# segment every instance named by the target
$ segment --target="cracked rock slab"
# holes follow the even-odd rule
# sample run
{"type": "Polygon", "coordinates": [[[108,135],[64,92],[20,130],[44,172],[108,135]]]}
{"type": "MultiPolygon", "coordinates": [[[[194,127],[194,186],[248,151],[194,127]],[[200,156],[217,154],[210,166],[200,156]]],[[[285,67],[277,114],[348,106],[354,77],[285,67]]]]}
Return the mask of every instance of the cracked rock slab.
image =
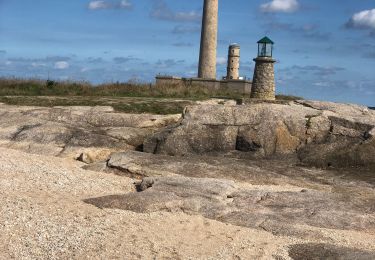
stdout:
{"type": "Polygon", "coordinates": [[[240,188],[231,181],[219,179],[176,177],[159,177],[157,178],[145,178],[139,185],[139,192],[130,193],[121,195],[113,195],[88,199],[84,201],[101,208],[112,208],[144,213],[164,211],[171,212],[182,212],[192,215],[198,214],[204,217],[239,226],[262,229],[277,235],[296,236],[304,236],[296,226],[309,226],[313,228],[366,231],[371,233],[375,232],[375,209],[370,206],[375,203],[375,199],[368,201],[357,199],[347,200],[345,196],[321,191],[271,191],[253,190],[249,188],[240,188]]]}
{"type": "Polygon", "coordinates": [[[356,166],[366,167],[375,169],[375,144],[372,132],[375,127],[375,112],[363,106],[313,101],[298,101],[283,103],[256,102],[245,105],[211,105],[189,106],[185,109],[181,123],[158,132],[144,141],[144,151],[150,153],[169,155],[185,156],[190,154],[201,155],[209,154],[214,155],[231,153],[233,157],[242,158],[273,158],[294,157],[306,165],[322,167],[338,167],[342,168],[356,166]]]}
{"type": "Polygon", "coordinates": [[[155,131],[168,125],[177,123],[181,117],[180,115],[166,115],[168,116],[145,114],[128,114],[115,112],[112,107],[87,107],[83,106],[61,107],[29,107],[0,105],[0,146],[24,151],[35,154],[50,155],[73,158],[79,158],[86,163],[90,163],[108,159],[111,153],[116,152],[130,150],[141,149],[145,138],[151,135],[155,131]]]}

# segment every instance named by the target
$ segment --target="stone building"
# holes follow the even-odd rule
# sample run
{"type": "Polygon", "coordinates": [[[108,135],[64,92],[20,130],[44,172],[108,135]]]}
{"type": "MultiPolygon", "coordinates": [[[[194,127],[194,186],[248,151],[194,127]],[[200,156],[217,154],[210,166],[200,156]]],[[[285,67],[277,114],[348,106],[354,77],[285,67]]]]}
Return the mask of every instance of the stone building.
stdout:
{"type": "Polygon", "coordinates": [[[240,45],[238,44],[232,44],[229,46],[228,53],[227,71],[227,75],[226,79],[229,80],[238,80],[240,77],[239,73],[240,59],[240,45]]]}
{"type": "Polygon", "coordinates": [[[274,64],[277,61],[272,58],[273,52],[273,46],[274,42],[267,37],[263,37],[258,43],[258,57],[254,59],[255,63],[255,67],[252,86],[251,97],[252,98],[268,100],[275,100],[275,87],[274,64]]]}

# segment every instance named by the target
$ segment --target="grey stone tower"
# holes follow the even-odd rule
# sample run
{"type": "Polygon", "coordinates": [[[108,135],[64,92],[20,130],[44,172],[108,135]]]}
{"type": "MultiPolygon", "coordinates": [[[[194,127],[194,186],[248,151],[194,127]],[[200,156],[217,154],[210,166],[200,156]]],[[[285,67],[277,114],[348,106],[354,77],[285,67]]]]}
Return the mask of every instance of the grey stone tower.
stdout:
{"type": "Polygon", "coordinates": [[[198,74],[198,78],[209,79],[216,79],[216,62],[217,42],[218,20],[218,0],[204,0],[203,16],[202,23],[201,37],[200,50],[199,65],[198,74]]]}
{"type": "Polygon", "coordinates": [[[230,80],[232,79],[237,80],[239,79],[239,75],[240,57],[240,45],[236,44],[232,44],[229,46],[228,55],[227,75],[227,79],[230,80]]]}
{"type": "Polygon", "coordinates": [[[277,61],[272,58],[273,46],[274,42],[267,37],[265,37],[258,42],[258,57],[253,60],[256,62],[254,73],[252,87],[251,98],[254,98],[268,100],[275,100],[275,86],[274,63],[277,61]]]}

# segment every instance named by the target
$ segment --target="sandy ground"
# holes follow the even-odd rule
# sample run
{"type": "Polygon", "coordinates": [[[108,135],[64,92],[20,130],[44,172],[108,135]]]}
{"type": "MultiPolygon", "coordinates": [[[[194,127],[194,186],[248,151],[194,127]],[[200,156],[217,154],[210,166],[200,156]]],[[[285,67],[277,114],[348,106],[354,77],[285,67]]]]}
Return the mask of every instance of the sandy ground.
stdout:
{"type": "Polygon", "coordinates": [[[0,147],[0,259],[154,259],[290,259],[288,255],[288,245],[310,242],[327,243],[366,250],[375,251],[375,235],[351,231],[330,230],[320,229],[323,238],[312,241],[305,241],[292,237],[275,236],[265,231],[241,227],[206,219],[200,216],[190,216],[183,213],[167,213],[159,212],[148,214],[140,214],[128,211],[108,209],[101,209],[83,202],[84,199],[113,194],[122,194],[134,191],[133,179],[116,175],[83,170],[80,163],[72,160],[53,157],[32,155],[0,147]]]}

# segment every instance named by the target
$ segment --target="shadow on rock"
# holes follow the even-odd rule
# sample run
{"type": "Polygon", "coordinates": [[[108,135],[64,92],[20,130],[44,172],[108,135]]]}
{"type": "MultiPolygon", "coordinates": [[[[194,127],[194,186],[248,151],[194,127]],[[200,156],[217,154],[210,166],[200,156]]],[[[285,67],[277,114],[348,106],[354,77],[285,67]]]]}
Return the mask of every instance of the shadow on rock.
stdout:
{"type": "Polygon", "coordinates": [[[120,195],[115,195],[88,199],[84,201],[101,208],[113,208],[145,213],[160,211],[175,212],[182,212],[193,215],[198,214],[208,218],[235,225],[262,229],[279,235],[306,236],[306,232],[302,234],[296,226],[301,225],[323,228],[349,230],[365,230],[370,232],[375,230],[375,213],[373,208],[369,207],[374,201],[347,200],[339,195],[320,191],[303,190],[299,191],[276,191],[254,190],[237,187],[233,181],[203,178],[171,177],[162,177],[158,178],[144,178],[142,182],[137,184],[139,192],[120,195]]]}
{"type": "Polygon", "coordinates": [[[281,104],[259,103],[250,103],[240,106],[228,106],[212,105],[190,106],[185,109],[181,124],[171,128],[162,130],[144,141],[144,152],[168,155],[185,155],[230,154],[236,158],[274,158],[295,157],[299,159],[301,163],[308,166],[345,168],[355,166],[368,167],[375,170],[375,112],[363,106],[314,101],[297,101],[281,104]]]}
{"type": "Polygon", "coordinates": [[[289,256],[294,260],[321,260],[325,259],[336,260],[354,260],[352,259],[370,260],[375,259],[375,252],[370,252],[344,247],[340,247],[332,245],[326,244],[309,244],[297,244],[290,247],[289,252],[289,256]]]}

